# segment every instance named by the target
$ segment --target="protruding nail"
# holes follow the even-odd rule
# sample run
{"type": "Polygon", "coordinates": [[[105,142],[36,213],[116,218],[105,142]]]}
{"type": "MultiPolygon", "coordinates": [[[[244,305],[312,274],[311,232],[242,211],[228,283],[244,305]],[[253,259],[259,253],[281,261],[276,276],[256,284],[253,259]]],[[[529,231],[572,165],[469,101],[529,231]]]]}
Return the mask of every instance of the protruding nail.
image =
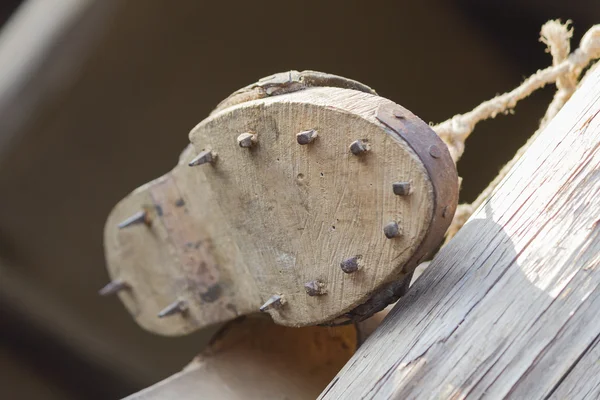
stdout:
{"type": "Polygon", "coordinates": [[[144,210],[136,213],[130,217],[118,224],[118,229],[122,229],[129,226],[139,224],[149,224],[148,213],[144,210]]]}
{"type": "Polygon", "coordinates": [[[122,280],[118,279],[117,279],[110,282],[101,289],[99,290],[98,294],[102,296],[107,296],[115,294],[123,290],[132,288],[131,287],[131,286],[122,280]]]}
{"type": "Polygon", "coordinates": [[[398,224],[396,221],[392,221],[385,225],[383,229],[385,236],[389,239],[391,239],[400,235],[400,232],[398,224]]]}
{"type": "Polygon", "coordinates": [[[278,308],[282,307],[285,303],[285,298],[281,295],[273,295],[261,306],[259,310],[262,312],[264,312],[270,309],[274,308],[278,308]]]}
{"type": "Polygon", "coordinates": [[[406,196],[410,194],[411,192],[411,186],[410,182],[396,182],[392,184],[393,188],[393,192],[395,195],[402,196],[406,196]]]}
{"type": "Polygon", "coordinates": [[[312,142],[316,139],[318,135],[317,131],[313,129],[314,130],[309,130],[301,132],[296,135],[298,144],[302,145],[306,145],[312,142]]]}
{"type": "Polygon", "coordinates": [[[318,280],[314,280],[307,282],[304,286],[306,293],[310,296],[318,296],[326,294],[325,287],[324,283],[318,280]]]}
{"type": "Polygon", "coordinates": [[[350,146],[350,150],[352,154],[357,155],[359,155],[369,151],[369,145],[365,143],[360,140],[355,140],[357,141],[352,142],[350,146]]]}
{"type": "Polygon", "coordinates": [[[216,158],[217,154],[210,150],[206,150],[201,152],[195,157],[195,158],[190,161],[188,165],[191,166],[195,166],[214,162],[216,158]]]}
{"type": "Polygon", "coordinates": [[[185,312],[187,309],[187,303],[183,300],[177,300],[166,307],[157,314],[158,318],[162,318],[176,314],[185,312]]]}
{"type": "Polygon", "coordinates": [[[355,256],[350,258],[346,259],[340,263],[340,268],[341,266],[342,271],[348,274],[356,272],[359,268],[358,261],[359,256],[355,256]]]}
{"type": "Polygon", "coordinates": [[[399,119],[404,119],[405,117],[404,112],[400,110],[397,109],[393,111],[394,118],[395,117],[399,119]]]}
{"type": "Polygon", "coordinates": [[[441,152],[439,148],[435,145],[431,145],[429,148],[429,153],[432,157],[436,159],[440,157],[441,157],[441,152]]]}
{"type": "Polygon", "coordinates": [[[249,148],[253,146],[253,145],[257,143],[257,135],[252,133],[247,132],[239,135],[237,139],[239,146],[243,148],[249,148]]]}

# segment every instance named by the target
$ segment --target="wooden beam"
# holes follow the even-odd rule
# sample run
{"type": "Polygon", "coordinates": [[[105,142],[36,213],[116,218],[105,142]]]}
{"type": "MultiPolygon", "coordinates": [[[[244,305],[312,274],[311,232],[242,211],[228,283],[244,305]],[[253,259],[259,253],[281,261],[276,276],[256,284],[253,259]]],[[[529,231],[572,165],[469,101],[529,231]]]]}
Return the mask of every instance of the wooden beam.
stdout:
{"type": "Polygon", "coordinates": [[[321,395],[322,399],[377,398],[511,398],[599,398],[600,390],[598,340],[600,336],[600,177],[600,69],[596,69],[507,176],[493,195],[473,216],[460,232],[435,258],[423,275],[321,395]]]}
{"type": "Polygon", "coordinates": [[[268,317],[245,317],[232,322],[221,331],[209,347],[181,372],[127,398],[129,400],[142,400],[174,399],[187,400],[202,398],[228,400],[251,399],[314,399],[341,367],[350,357],[357,345],[357,336],[354,326],[289,328],[274,324],[268,317]]]}

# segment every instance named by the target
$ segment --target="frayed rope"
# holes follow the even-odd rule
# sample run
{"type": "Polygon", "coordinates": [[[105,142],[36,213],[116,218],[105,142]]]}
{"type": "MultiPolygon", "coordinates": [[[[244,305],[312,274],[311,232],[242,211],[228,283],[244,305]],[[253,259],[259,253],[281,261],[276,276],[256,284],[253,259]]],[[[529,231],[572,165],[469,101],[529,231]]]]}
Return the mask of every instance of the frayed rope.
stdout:
{"type": "Polygon", "coordinates": [[[508,112],[516,106],[517,102],[527,97],[536,90],[550,83],[556,83],[557,91],[542,120],[539,128],[523,147],[518,151],[510,162],[504,166],[498,175],[478,197],[472,204],[463,204],[459,205],[452,222],[447,232],[447,240],[453,237],[473,213],[491,194],[495,188],[538,135],[548,123],[558,112],[575,91],[582,71],[594,60],[600,58],[600,25],[595,25],[587,31],[580,42],[580,47],[570,54],[570,41],[573,29],[569,29],[570,21],[563,24],[558,20],[549,21],[541,27],[540,40],[547,45],[547,51],[553,56],[553,65],[537,72],[528,78],[518,87],[511,91],[484,102],[471,111],[460,115],[456,115],[450,119],[431,127],[446,144],[455,163],[460,159],[465,149],[465,142],[472,132],[478,122],[495,117],[499,114],[508,112]]]}

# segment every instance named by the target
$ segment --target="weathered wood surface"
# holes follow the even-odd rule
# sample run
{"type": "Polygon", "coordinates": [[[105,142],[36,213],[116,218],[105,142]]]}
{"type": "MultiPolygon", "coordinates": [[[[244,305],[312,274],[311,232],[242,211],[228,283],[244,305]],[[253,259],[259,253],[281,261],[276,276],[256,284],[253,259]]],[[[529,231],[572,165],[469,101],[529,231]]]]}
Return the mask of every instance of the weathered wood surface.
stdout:
{"type": "Polygon", "coordinates": [[[598,341],[600,336],[600,204],[600,68],[587,80],[516,165],[489,200],[475,214],[458,234],[436,257],[421,277],[321,395],[322,399],[393,398],[405,399],[488,398],[540,399],[550,397],[560,399],[595,399],[600,397],[600,385],[598,341]]]}
{"type": "Polygon", "coordinates": [[[565,378],[549,398],[554,400],[577,399],[594,400],[600,398],[600,335],[585,352],[565,378]]]}
{"type": "Polygon", "coordinates": [[[213,114],[190,132],[191,147],[183,153],[179,165],[170,173],[138,189],[116,206],[106,223],[105,242],[108,265],[112,278],[125,280],[132,288],[118,294],[142,327],[161,334],[182,334],[243,315],[257,312],[262,304],[275,294],[284,296],[285,305],[267,310],[278,324],[290,326],[303,326],[329,322],[362,304],[381,288],[410,274],[419,261],[439,243],[455,209],[457,180],[455,168],[440,168],[449,156],[439,138],[422,139],[426,146],[439,146],[425,154],[432,166],[426,167],[414,147],[381,121],[382,110],[400,122],[404,129],[425,138],[430,128],[412,113],[388,100],[372,94],[343,88],[318,87],[242,103],[213,114]],[[119,229],[118,224],[144,207],[152,222],[119,229]],[[156,318],[159,311],[177,299],[186,302],[186,311],[168,318],[156,318]],[[187,165],[197,154],[206,150],[214,151],[217,157],[213,163],[191,167],[187,165]],[[297,144],[296,133],[312,129],[318,131],[317,140],[307,145],[297,144]],[[255,134],[258,142],[251,148],[240,148],[236,138],[245,131],[255,134]],[[345,273],[339,264],[350,257],[358,257],[359,270],[351,274],[345,273]],[[369,152],[356,156],[349,151],[350,144],[359,139],[369,144],[369,152]],[[445,194],[441,185],[434,187],[427,168],[432,168],[454,192],[445,194]],[[305,289],[305,283],[317,280],[323,285],[324,295],[310,296],[305,289]],[[400,224],[400,235],[387,239],[383,229],[391,220],[400,224]],[[393,184],[398,181],[410,183],[410,194],[394,195],[393,184]],[[388,110],[392,107],[400,117],[396,118],[388,110]]]}
{"type": "Polygon", "coordinates": [[[200,399],[218,399],[223,400],[246,399],[314,399],[351,356],[357,344],[357,338],[354,326],[290,328],[276,325],[267,317],[244,318],[230,323],[215,341],[183,371],[138,393],[130,396],[130,400],[178,399],[183,400],[200,399]]]}

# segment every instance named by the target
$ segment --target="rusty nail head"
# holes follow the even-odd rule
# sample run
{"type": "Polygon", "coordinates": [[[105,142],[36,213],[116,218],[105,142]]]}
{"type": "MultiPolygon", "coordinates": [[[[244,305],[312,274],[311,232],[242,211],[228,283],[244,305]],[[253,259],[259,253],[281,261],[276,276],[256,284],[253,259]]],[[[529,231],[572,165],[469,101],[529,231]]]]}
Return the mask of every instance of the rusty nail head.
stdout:
{"type": "Polygon", "coordinates": [[[129,217],[118,224],[118,228],[121,229],[134,225],[139,224],[143,224],[150,225],[151,221],[148,213],[145,209],[138,212],[129,217]]]}
{"type": "Polygon", "coordinates": [[[348,274],[356,272],[359,268],[358,261],[359,256],[356,256],[346,259],[340,263],[340,266],[343,272],[348,274]]]}
{"type": "Polygon", "coordinates": [[[246,132],[241,134],[240,134],[237,139],[239,146],[243,148],[249,148],[253,146],[257,142],[257,138],[256,134],[250,132],[246,132]]]}
{"type": "Polygon", "coordinates": [[[397,222],[396,221],[392,221],[390,222],[384,226],[383,230],[385,235],[388,239],[391,239],[396,237],[400,235],[400,230],[397,222]]]}
{"type": "Polygon", "coordinates": [[[313,280],[308,282],[304,284],[304,286],[306,293],[310,296],[318,296],[322,295],[326,293],[324,289],[324,283],[318,280],[313,280]]]}
{"type": "Polygon", "coordinates": [[[126,289],[131,289],[130,285],[124,281],[119,279],[117,279],[110,282],[101,289],[100,289],[98,293],[102,296],[106,296],[118,293],[119,292],[126,289]]]}
{"type": "Polygon", "coordinates": [[[283,296],[278,294],[271,296],[259,309],[259,311],[264,312],[270,309],[275,308],[280,308],[285,304],[285,300],[283,296]]]}
{"type": "Polygon", "coordinates": [[[401,196],[406,196],[410,194],[411,192],[411,186],[410,182],[396,182],[392,184],[393,189],[393,193],[396,195],[401,196]]]}
{"type": "Polygon", "coordinates": [[[401,119],[405,118],[404,112],[402,110],[396,109],[393,112],[394,117],[401,119]]]}
{"type": "Polygon", "coordinates": [[[215,162],[216,157],[216,153],[215,153],[210,150],[205,150],[201,152],[188,163],[189,167],[196,166],[215,162]]]}
{"type": "Polygon", "coordinates": [[[316,130],[312,129],[310,130],[302,131],[296,135],[297,140],[298,144],[302,145],[306,145],[312,142],[317,138],[318,134],[316,130]]]}
{"type": "Polygon", "coordinates": [[[352,142],[350,146],[350,150],[353,155],[359,155],[368,151],[369,150],[369,146],[362,141],[361,140],[357,140],[353,142],[352,142]]]}
{"type": "Polygon", "coordinates": [[[158,318],[163,318],[168,316],[172,316],[172,315],[185,313],[188,309],[187,302],[183,300],[178,300],[170,304],[158,313],[158,318]]]}
{"type": "Polygon", "coordinates": [[[435,145],[431,145],[429,148],[429,153],[433,158],[438,159],[440,156],[441,158],[441,152],[439,148],[435,145]]]}

